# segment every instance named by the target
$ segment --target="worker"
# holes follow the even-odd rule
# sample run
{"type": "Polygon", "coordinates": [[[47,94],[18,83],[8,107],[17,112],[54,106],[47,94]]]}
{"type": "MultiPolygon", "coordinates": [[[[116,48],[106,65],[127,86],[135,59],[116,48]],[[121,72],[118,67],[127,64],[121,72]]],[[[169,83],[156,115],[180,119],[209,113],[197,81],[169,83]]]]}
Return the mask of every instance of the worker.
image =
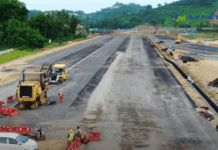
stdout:
{"type": "Polygon", "coordinates": [[[62,91],[61,89],[59,93],[58,92],[59,98],[60,103],[62,103],[64,95],[64,93],[62,91]]]}
{"type": "Polygon", "coordinates": [[[75,136],[76,139],[77,136],[81,137],[82,133],[82,131],[78,125],[77,130],[77,132],[75,136]]]}
{"type": "Polygon", "coordinates": [[[82,131],[79,126],[77,128],[80,134],[80,137],[82,135],[82,131]]]}
{"type": "Polygon", "coordinates": [[[73,130],[71,128],[69,131],[68,137],[68,141],[72,141],[74,137],[73,130]]]}

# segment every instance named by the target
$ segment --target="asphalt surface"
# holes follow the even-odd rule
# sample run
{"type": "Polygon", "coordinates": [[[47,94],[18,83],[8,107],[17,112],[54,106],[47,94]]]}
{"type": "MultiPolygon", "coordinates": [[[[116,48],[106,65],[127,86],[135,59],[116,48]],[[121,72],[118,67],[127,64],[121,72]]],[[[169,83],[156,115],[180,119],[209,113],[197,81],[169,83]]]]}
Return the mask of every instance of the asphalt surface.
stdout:
{"type": "MultiPolygon", "coordinates": [[[[94,150],[114,150],[155,149],[184,150],[188,149],[199,150],[204,149],[216,150],[218,145],[217,141],[218,137],[217,133],[208,120],[204,119],[196,112],[189,99],[182,88],[164,64],[153,48],[144,37],[134,36],[130,38],[126,36],[116,37],[104,36],[104,37],[94,40],[55,54],[47,56],[30,63],[36,65],[42,64],[43,62],[66,63],[68,68],[82,60],[84,60],[68,71],[68,77],[67,81],[57,86],[55,85],[50,86],[48,94],[50,100],[56,101],[58,103],[49,106],[43,105],[34,110],[19,110],[19,116],[13,118],[0,115],[0,121],[1,125],[29,125],[32,127],[42,127],[48,139],[60,139],[67,140],[68,129],[75,129],[79,125],[85,132],[96,131],[101,132],[101,141],[97,142],[91,142],[84,146],[82,146],[78,149],[94,150]],[[113,78],[110,88],[102,86],[102,89],[97,88],[103,83],[108,81],[104,77],[113,78]],[[113,75],[108,74],[107,68],[117,61],[117,70],[113,72],[113,75]],[[59,104],[57,93],[61,88],[65,95],[64,102],[59,104]],[[97,109],[90,114],[85,111],[90,107],[90,102],[94,104],[91,106],[97,109]],[[90,96],[97,92],[96,100],[90,101],[90,96]],[[105,91],[105,87],[108,90],[106,95],[101,93],[105,91]],[[70,60],[69,55],[77,61],[70,60]],[[91,53],[89,49],[83,50],[88,46],[91,50],[91,53]],[[123,53],[122,57],[116,52],[123,53]],[[87,114],[92,116],[87,119],[87,114]],[[119,57],[119,61],[115,60],[119,57]]],[[[6,86],[0,88],[0,94],[5,95],[15,92],[18,81],[6,86]]]]}
{"type": "MultiPolygon", "coordinates": [[[[96,149],[103,150],[115,150],[119,149],[124,150],[144,149],[161,150],[184,150],[188,149],[197,150],[201,150],[209,149],[213,150],[217,149],[218,144],[217,141],[218,136],[215,130],[208,121],[195,112],[195,110],[191,103],[189,98],[187,98],[183,88],[178,83],[164,64],[160,57],[157,57],[157,53],[150,46],[148,41],[144,38],[134,36],[131,40],[128,48],[125,53],[123,58],[118,64],[119,68],[115,75],[111,90],[107,93],[110,93],[104,98],[106,102],[99,110],[104,110],[104,112],[99,111],[97,118],[102,118],[102,122],[93,118],[97,122],[94,127],[93,124],[90,124],[91,131],[99,131],[101,134],[101,142],[91,142],[83,149],[90,150],[96,149]]],[[[96,107],[100,107],[96,103],[96,107]]],[[[98,95],[101,95],[100,90],[98,95]]]]}
{"type": "Polygon", "coordinates": [[[173,46],[178,49],[189,50],[187,51],[198,52],[208,54],[216,54],[217,56],[218,52],[218,48],[216,47],[207,46],[203,45],[193,44],[187,41],[184,40],[183,39],[181,44],[175,44],[175,38],[171,36],[165,35],[161,35],[157,36],[150,36],[151,40],[153,40],[155,42],[163,41],[166,43],[161,43],[159,44],[167,47],[172,46],[173,46]]]}
{"type": "MultiPolygon", "coordinates": [[[[154,33],[155,29],[122,29],[117,31],[121,32],[119,33],[154,33]]],[[[182,28],[178,29],[168,28],[163,28],[159,27],[157,31],[159,32],[164,31],[182,31],[186,30],[187,31],[192,31],[197,29],[195,28],[181,29],[182,28]]]]}
{"type": "MultiPolygon", "coordinates": [[[[98,52],[92,55],[73,68],[68,71],[68,78],[64,83],[57,86],[55,85],[51,85],[48,92],[49,100],[53,101],[57,101],[57,104],[48,106],[44,105],[34,110],[27,110],[19,111],[19,116],[12,118],[6,116],[0,115],[1,120],[1,124],[7,125],[14,124],[18,121],[20,125],[29,125],[33,127],[38,125],[43,122],[54,121],[65,119],[69,119],[76,116],[78,114],[71,114],[71,105],[78,95],[78,94],[90,81],[93,77],[104,64],[107,60],[116,50],[125,39],[127,37],[114,37],[106,36],[91,42],[85,43],[80,45],[58,53],[52,58],[53,55],[47,56],[35,62],[36,65],[46,62],[49,58],[54,61],[61,59],[60,56],[66,57],[65,56],[69,55],[70,51],[74,53],[85,47],[98,43],[104,43],[105,45],[104,47],[100,48],[98,52]],[[64,103],[60,104],[58,98],[58,93],[61,88],[65,95],[64,103]],[[65,116],[70,116],[70,118],[65,118],[65,116]],[[107,43],[104,41],[108,41],[107,43]]],[[[0,93],[6,97],[6,95],[10,95],[16,92],[18,81],[14,82],[1,88],[0,93]]],[[[64,131],[68,131],[70,127],[69,125],[66,130],[64,126],[64,131]]],[[[59,63],[64,63],[69,64],[66,60],[59,63]]],[[[62,138],[65,139],[66,137],[62,138]]]]}

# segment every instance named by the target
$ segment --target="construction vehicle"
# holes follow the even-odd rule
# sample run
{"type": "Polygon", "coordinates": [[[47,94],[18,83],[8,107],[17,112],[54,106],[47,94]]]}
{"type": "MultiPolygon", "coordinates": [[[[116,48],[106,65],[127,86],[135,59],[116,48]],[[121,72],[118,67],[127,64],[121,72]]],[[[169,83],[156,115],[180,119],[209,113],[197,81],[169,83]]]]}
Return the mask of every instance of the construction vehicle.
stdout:
{"type": "Polygon", "coordinates": [[[48,99],[47,93],[49,86],[49,79],[52,74],[52,64],[47,65],[43,64],[39,72],[25,72],[23,75],[23,80],[19,81],[19,84],[17,94],[18,101],[21,101],[20,108],[22,110],[29,106],[33,109],[45,103],[48,99]]]}
{"type": "Polygon", "coordinates": [[[178,44],[176,43],[181,44],[181,36],[180,34],[176,40],[175,38],[175,44],[178,44]]]}
{"type": "Polygon", "coordinates": [[[66,72],[65,67],[67,65],[63,64],[55,64],[54,67],[55,72],[54,72],[50,78],[49,83],[52,84],[57,84],[61,83],[66,80],[67,76],[67,70],[66,72]]]}

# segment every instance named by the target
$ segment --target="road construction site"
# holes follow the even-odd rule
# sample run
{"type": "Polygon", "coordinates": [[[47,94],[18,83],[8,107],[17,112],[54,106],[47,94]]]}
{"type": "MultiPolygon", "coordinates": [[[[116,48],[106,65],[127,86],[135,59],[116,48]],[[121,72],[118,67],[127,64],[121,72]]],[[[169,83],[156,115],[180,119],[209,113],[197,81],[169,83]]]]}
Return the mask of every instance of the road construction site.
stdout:
{"type": "MultiPolygon", "coordinates": [[[[26,64],[31,69],[39,67],[44,63],[65,64],[68,76],[66,81],[58,85],[50,85],[48,92],[49,100],[56,101],[56,105],[43,105],[33,110],[28,109],[24,110],[18,110],[20,116],[12,117],[0,115],[0,119],[1,125],[27,126],[36,127],[42,127],[49,141],[39,142],[39,150],[45,150],[50,149],[55,150],[66,149],[67,145],[67,135],[70,128],[75,129],[79,126],[87,133],[94,131],[101,133],[101,140],[97,142],[91,142],[85,145],[80,146],[79,149],[95,150],[115,150],[119,149],[124,150],[143,149],[167,149],[171,150],[178,149],[194,149],[198,150],[209,149],[217,149],[218,143],[217,144],[218,135],[210,122],[202,117],[196,112],[191,99],[186,93],[184,89],[167,67],[168,67],[148,41],[144,36],[104,36],[79,45],[32,61],[26,64]],[[58,93],[61,88],[65,95],[63,103],[59,103],[58,97],[58,93]]],[[[6,100],[8,96],[15,95],[17,89],[18,79],[0,88],[1,100],[6,100]]],[[[7,103],[5,107],[10,106],[7,103]]]]}

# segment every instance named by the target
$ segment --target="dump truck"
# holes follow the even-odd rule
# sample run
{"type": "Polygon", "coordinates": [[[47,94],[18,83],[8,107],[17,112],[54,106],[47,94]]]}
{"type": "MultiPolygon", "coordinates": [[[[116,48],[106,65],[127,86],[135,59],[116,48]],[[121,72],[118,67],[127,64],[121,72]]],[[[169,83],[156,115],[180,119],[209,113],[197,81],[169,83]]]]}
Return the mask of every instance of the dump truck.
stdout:
{"type": "Polygon", "coordinates": [[[181,36],[180,34],[176,40],[175,38],[175,43],[177,44],[181,44],[181,36]]]}
{"type": "Polygon", "coordinates": [[[20,107],[21,110],[25,109],[26,107],[30,106],[31,109],[34,109],[39,106],[45,103],[48,99],[47,93],[49,86],[49,79],[52,74],[52,64],[47,65],[43,64],[39,72],[27,72],[23,73],[23,80],[19,81],[18,89],[17,94],[17,100],[21,102],[20,107]]]}
{"type": "Polygon", "coordinates": [[[54,71],[55,71],[50,78],[49,83],[52,84],[57,84],[61,83],[66,80],[67,76],[67,71],[65,69],[66,65],[64,64],[55,64],[54,67],[54,71]]]}

